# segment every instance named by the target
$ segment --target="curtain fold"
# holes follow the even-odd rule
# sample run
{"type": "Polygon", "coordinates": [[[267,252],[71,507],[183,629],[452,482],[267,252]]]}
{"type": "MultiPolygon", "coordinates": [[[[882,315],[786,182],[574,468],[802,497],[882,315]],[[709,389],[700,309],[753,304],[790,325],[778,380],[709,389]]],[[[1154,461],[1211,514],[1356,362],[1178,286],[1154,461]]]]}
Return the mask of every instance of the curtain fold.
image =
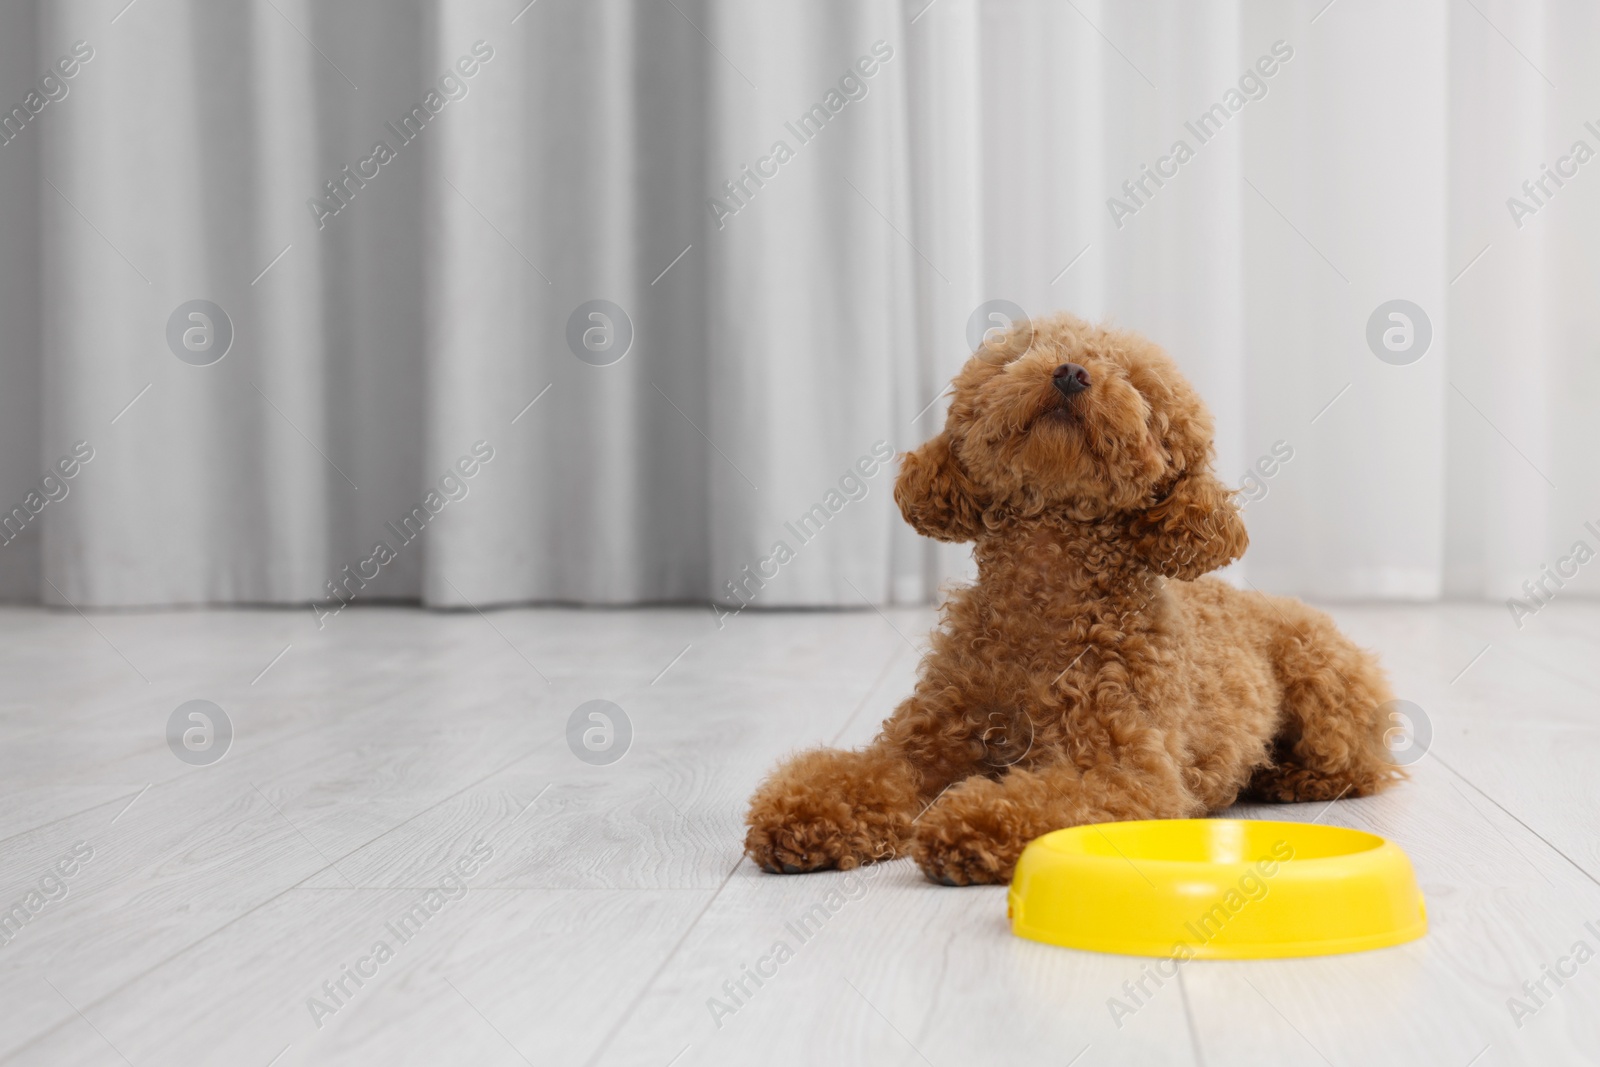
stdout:
{"type": "MultiPolygon", "coordinates": [[[[967,550],[919,540],[897,517],[888,455],[930,437],[987,301],[1103,319],[1147,333],[1170,350],[1216,414],[1220,474],[1243,489],[1253,549],[1229,577],[1275,591],[1334,598],[1521,597],[1582,540],[1600,552],[1600,486],[1589,459],[1588,413],[1600,398],[1594,301],[1600,178],[1575,144],[1600,152],[1588,54],[1600,36],[1600,15],[1552,4],[1267,6],[968,0],[745,4],[724,0],[605,0],[579,5],[478,0],[117,4],[68,0],[0,10],[0,323],[0,597],[82,607],[255,603],[308,605],[323,626],[349,603],[418,599],[433,606],[714,601],[722,608],[922,603],[971,566],[967,550]],[[1422,355],[1381,344],[1393,306],[1428,335],[1422,355]]],[[[1597,579],[1581,567],[1542,590],[1594,591],[1597,579]]]]}

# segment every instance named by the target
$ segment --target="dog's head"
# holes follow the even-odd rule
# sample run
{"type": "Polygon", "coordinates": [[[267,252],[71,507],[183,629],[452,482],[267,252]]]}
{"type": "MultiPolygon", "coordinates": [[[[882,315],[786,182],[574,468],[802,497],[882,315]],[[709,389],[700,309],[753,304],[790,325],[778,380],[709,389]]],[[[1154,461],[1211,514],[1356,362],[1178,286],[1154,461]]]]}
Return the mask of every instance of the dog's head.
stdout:
{"type": "Polygon", "coordinates": [[[1012,327],[1007,333],[985,342],[956,377],[946,426],[940,434],[903,458],[894,493],[905,519],[924,535],[951,542],[971,541],[1001,531],[1020,519],[1052,515],[1073,521],[1124,521],[1135,552],[1159,573],[1189,580],[1241,556],[1248,540],[1231,495],[1212,473],[1212,419],[1198,395],[1160,348],[1133,334],[1094,327],[1067,315],[1012,327]]]}

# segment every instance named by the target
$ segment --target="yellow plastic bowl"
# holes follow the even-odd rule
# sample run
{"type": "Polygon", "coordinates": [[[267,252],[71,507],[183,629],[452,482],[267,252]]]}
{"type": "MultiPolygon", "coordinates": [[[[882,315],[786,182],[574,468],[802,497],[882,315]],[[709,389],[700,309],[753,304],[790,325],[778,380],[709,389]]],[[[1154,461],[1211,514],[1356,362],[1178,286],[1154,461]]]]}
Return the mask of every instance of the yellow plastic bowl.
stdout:
{"type": "Polygon", "coordinates": [[[1058,830],[1032,841],[1020,857],[1007,899],[1014,934],[1036,941],[1098,952],[1186,959],[1257,959],[1346,953],[1401,944],[1421,937],[1427,929],[1425,905],[1407,856],[1392,842],[1358,830],[1306,823],[1221,819],[1103,823],[1058,830]]]}

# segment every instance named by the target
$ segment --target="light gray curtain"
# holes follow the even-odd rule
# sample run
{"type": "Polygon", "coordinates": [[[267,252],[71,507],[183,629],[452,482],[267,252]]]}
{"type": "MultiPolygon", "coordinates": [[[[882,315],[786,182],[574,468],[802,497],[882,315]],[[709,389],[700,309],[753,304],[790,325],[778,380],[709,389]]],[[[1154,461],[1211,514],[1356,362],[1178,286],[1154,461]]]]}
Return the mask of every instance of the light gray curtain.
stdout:
{"type": "MultiPolygon", "coordinates": [[[[882,452],[914,446],[940,425],[940,390],[968,351],[969,319],[984,301],[1003,298],[1036,315],[1061,308],[1143,330],[1170,348],[1216,412],[1222,474],[1246,485],[1253,549],[1235,579],[1322,597],[1518,596],[1600,516],[1586,422],[1600,391],[1595,349],[1595,165],[1562,164],[1584,127],[1600,27],[1588,9],[1531,5],[1138,5],[957,0],[747,4],[723,0],[385,2],[70,0],[0,10],[0,108],[21,107],[0,150],[0,507],[13,518],[0,551],[0,596],[84,607],[216,603],[318,604],[418,598],[431,605],[684,600],[772,606],[920,602],[968,565],[964,550],[920,542],[897,520],[882,452]],[[1424,356],[1385,360],[1368,341],[1369,321],[1394,299],[1420,307],[1432,337],[1424,356]],[[1543,165],[1579,168],[1564,184],[1524,193],[1543,165]]],[[[1562,588],[1594,588],[1585,570],[1562,588]]]]}

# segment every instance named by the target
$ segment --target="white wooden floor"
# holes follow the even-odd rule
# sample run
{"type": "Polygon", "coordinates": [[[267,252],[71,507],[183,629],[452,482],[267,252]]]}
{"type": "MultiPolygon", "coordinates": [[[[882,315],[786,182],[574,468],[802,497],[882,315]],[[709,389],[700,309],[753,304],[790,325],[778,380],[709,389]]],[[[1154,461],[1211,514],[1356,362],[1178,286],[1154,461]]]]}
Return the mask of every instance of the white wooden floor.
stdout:
{"type": "MultiPolygon", "coordinates": [[[[1543,1064],[1600,1061],[1600,961],[1588,961],[1536,1002],[1520,988],[1583,943],[1600,952],[1600,606],[1554,603],[1517,632],[1503,607],[1334,608],[1351,634],[1382,652],[1402,696],[1425,708],[1434,736],[1410,783],[1380,798],[1338,802],[1324,818],[1391,836],[1410,853],[1428,899],[1432,930],[1423,942],[1365,954],[1303,961],[1192,963],[1118,1027],[1107,1006],[1144,963],[1015,940],[1004,923],[1004,889],[933,887],[905,860],[888,865],[804,944],[785,925],[842,883],[843,875],[766,876],[740,857],[743,801],[773,760],[796,745],[863,742],[908,687],[931,612],[745,614],[718,631],[709,611],[508,611],[487,615],[351,609],[317,632],[310,611],[120,614],[0,611],[0,909],[32,898],[38,912],[0,950],[0,1063],[49,1065],[580,1064],[1019,1064],[1543,1064]],[[190,699],[214,700],[234,723],[232,749],[210,766],[181,763],[165,739],[170,713],[190,699]],[[590,699],[614,700],[632,721],[631,750],[609,766],[580,762],[566,742],[570,713],[590,699]],[[720,1020],[707,1004],[782,939],[795,956],[720,1020]],[[402,942],[390,925],[443,884],[427,923],[402,942]],[[477,845],[481,862],[461,891],[445,873],[477,845]],[[75,848],[93,854],[60,884],[50,874],[75,848]],[[327,996],[348,965],[373,975],[327,996]],[[393,958],[360,964],[382,940],[393,958]],[[1538,1010],[1514,1020],[1510,996],[1538,1010]]],[[[1322,814],[1310,805],[1248,812],[1301,820],[1322,814]]]]}

